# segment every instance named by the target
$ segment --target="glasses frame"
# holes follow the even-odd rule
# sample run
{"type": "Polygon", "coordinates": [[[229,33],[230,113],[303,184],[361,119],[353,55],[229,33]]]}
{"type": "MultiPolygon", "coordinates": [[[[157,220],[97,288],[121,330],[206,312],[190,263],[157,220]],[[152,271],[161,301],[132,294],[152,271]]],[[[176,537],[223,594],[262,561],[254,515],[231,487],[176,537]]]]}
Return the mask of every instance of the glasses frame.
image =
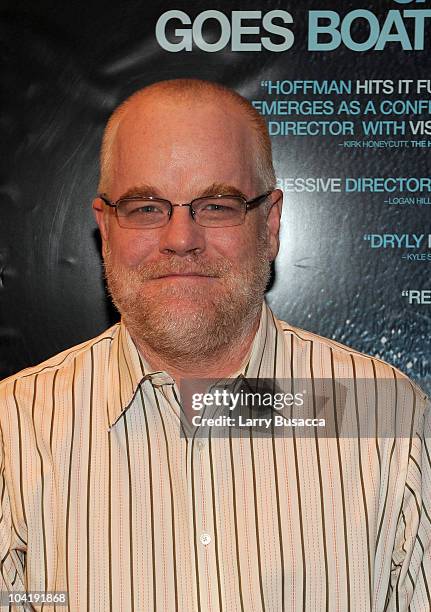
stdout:
{"type": "Polygon", "coordinates": [[[190,207],[190,214],[194,222],[203,227],[232,227],[244,224],[246,214],[251,210],[257,208],[274,190],[270,190],[249,200],[242,196],[235,194],[217,194],[210,196],[201,196],[190,201],[191,202],[180,204],[174,204],[169,200],[154,196],[133,196],[120,198],[116,201],[111,201],[105,193],[100,193],[96,196],[102,200],[104,204],[115,209],[115,215],[120,226],[124,229],[155,229],[166,226],[171,219],[174,207],[190,207]],[[195,220],[196,212],[193,206],[194,202],[207,198],[218,199],[226,197],[235,198],[242,201],[244,208],[244,213],[241,222],[226,226],[203,226],[195,220]],[[120,220],[121,217],[118,214],[118,207],[121,202],[128,201],[133,201],[140,198],[150,201],[163,202],[169,205],[170,209],[165,224],[147,228],[143,227],[122,226],[120,220]]]}

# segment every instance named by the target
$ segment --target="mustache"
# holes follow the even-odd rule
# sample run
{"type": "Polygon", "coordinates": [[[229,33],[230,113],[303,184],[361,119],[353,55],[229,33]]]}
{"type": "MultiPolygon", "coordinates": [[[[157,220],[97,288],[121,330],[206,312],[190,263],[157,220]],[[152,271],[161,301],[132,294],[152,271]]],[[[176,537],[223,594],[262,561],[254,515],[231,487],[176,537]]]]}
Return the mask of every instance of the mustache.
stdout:
{"type": "Polygon", "coordinates": [[[232,263],[223,257],[215,260],[207,261],[199,256],[180,258],[173,256],[162,260],[142,263],[135,267],[133,273],[142,280],[150,280],[173,274],[193,274],[212,277],[222,277],[227,275],[232,269],[232,263]]]}
{"type": "Polygon", "coordinates": [[[137,271],[143,280],[148,280],[174,274],[193,274],[205,276],[216,277],[224,276],[233,267],[225,260],[218,260],[211,262],[199,260],[189,261],[182,261],[174,258],[170,261],[161,261],[138,265],[137,271]]]}

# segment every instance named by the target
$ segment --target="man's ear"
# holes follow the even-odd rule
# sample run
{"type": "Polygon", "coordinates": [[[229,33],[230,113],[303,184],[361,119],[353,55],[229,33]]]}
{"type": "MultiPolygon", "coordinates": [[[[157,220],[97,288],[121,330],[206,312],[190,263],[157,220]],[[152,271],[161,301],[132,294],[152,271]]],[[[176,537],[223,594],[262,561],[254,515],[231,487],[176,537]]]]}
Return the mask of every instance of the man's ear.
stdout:
{"type": "Polygon", "coordinates": [[[270,196],[271,200],[270,209],[267,216],[267,227],[269,236],[269,240],[271,260],[272,261],[276,258],[279,248],[279,235],[283,201],[283,192],[279,189],[275,189],[270,196]]]}
{"type": "Polygon", "coordinates": [[[107,221],[102,200],[99,198],[94,198],[92,205],[94,216],[99,228],[103,243],[107,242],[108,234],[107,221]]]}

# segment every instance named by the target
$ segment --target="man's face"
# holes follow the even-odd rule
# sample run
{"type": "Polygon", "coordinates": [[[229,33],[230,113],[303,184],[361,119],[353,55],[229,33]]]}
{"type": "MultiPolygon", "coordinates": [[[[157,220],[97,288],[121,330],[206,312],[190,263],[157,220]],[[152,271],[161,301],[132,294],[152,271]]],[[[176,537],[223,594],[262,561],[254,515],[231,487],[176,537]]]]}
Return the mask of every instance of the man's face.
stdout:
{"type": "MultiPolygon", "coordinates": [[[[190,351],[212,352],[256,319],[268,279],[270,263],[278,251],[279,207],[275,205],[267,216],[262,208],[249,212],[243,225],[225,228],[204,228],[193,221],[189,207],[175,207],[169,223],[161,228],[141,230],[120,228],[112,208],[101,210],[101,200],[95,200],[94,207],[103,239],[105,266],[110,292],[132,334],[152,347],[173,357],[180,357],[190,351]]],[[[168,199],[175,203],[186,203],[199,196],[223,193],[242,193],[249,199],[260,194],[255,174],[252,152],[255,146],[254,135],[245,118],[230,102],[223,103],[179,101],[154,96],[129,109],[119,128],[113,153],[111,189],[107,196],[114,201],[127,195],[152,195],[168,199]]],[[[269,197],[275,202],[280,196],[278,191],[269,197]]]]}

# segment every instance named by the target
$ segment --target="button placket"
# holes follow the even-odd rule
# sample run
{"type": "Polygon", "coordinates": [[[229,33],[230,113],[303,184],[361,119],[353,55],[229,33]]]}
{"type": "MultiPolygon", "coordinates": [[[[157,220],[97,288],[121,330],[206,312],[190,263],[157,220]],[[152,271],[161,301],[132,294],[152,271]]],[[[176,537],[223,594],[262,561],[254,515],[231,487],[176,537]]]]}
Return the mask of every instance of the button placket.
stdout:
{"type": "Polygon", "coordinates": [[[218,599],[217,568],[214,528],[212,478],[211,471],[209,441],[195,438],[193,442],[193,448],[192,453],[193,459],[191,476],[194,484],[194,505],[193,509],[194,521],[194,554],[197,565],[197,573],[200,584],[200,593],[201,603],[211,601],[211,609],[218,609],[218,599]]]}

